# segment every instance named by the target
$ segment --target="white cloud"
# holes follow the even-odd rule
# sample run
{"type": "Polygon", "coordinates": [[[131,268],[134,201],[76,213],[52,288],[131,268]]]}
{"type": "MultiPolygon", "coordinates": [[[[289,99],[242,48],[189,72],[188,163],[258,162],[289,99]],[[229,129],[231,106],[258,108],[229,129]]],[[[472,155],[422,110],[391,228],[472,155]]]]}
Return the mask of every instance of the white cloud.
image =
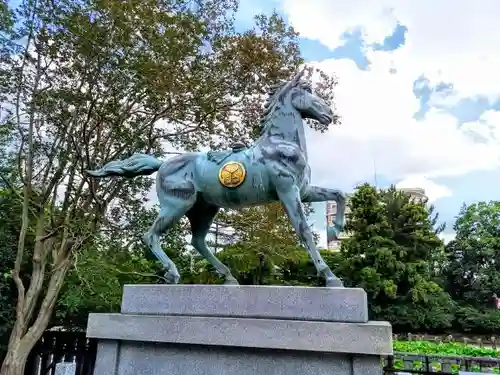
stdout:
{"type": "Polygon", "coordinates": [[[455,239],[455,233],[453,232],[442,232],[444,233],[440,233],[439,236],[444,242],[446,244],[451,241],[455,239]]]}
{"type": "Polygon", "coordinates": [[[497,168],[500,164],[500,114],[496,112],[484,113],[482,122],[465,124],[459,127],[455,117],[432,108],[423,121],[417,121],[412,117],[419,109],[420,103],[413,93],[413,82],[424,74],[432,87],[442,81],[453,84],[453,95],[445,99],[436,94],[431,100],[450,106],[460,98],[484,94],[492,100],[500,97],[500,27],[495,18],[500,12],[500,2],[487,0],[476,2],[472,8],[466,0],[440,2],[400,0],[376,0],[369,2],[358,0],[342,3],[325,0],[282,0],[283,9],[292,24],[302,36],[318,40],[332,48],[342,44],[341,33],[361,26],[367,44],[381,41],[390,34],[398,22],[409,27],[405,46],[393,52],[365,51],[371,63],[370,70],[362,71],[350,60],[326,60],[315,63],[323,69],[336,74],[340,82],[336,93],[338,109],[343,118],[343,125],[329,130],[326,135],[308,131],[309,149],[314,183],[348,188],[359,182],[373,179],[374,172],[395,181],[399,180],[419,182],[434,199],[452,194],[449,188],[437,185],[431,180],[437,177],[464,174],[473,170],[497,168]],[[391,67],[397,68],[396,75],[389,72],[391,67]]]}
{"type": "Polygon", "coordinates": [[[362,25],[365,27],[369,25],[369,41],[373,42],[381,40],[392,32],[393,25],[395,25],[397,21],[386,6],[390,1],[373,1],[369,2],[361,0],[357,0],[346,2],[332,2],[328,0],[312,0],[308,1],[292,0],[283,0],[282,3],[283,8],[293,26],[304,36],[321,42],[332,49],[342,43],[340,36],[346,31],[362,25]],[[379,22],[373,22],[374,19],[379,22]]]}

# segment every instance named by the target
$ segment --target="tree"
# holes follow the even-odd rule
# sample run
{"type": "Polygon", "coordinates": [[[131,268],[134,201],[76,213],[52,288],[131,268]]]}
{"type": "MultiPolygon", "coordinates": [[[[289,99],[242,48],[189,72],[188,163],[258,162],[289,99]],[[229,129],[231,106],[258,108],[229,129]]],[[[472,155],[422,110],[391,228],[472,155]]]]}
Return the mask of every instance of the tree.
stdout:
{"type": "MultiPolygon", "coordinates": [[[[318,279],[316,269],[313,262],[307,252],[300,252],[295,257],[287,258],[281,268],[281,276],[280,280],[283,284],[290,285],[317,286],[323,286],[322,280],[318,279]]],[[[320,251],[321,256],[331,269],[335,271],[338,267],[342,260],[342,255],[338,252],[324,249],[320,251]]]]}
{"type": "MultiPolygon", "coordinates": [[[[57,304],[56,316],[52,324],[61,325],[67,328],[86,328],[89,312],[100,313],[119,312],[122,295],[122,285],[127,284],[154,283],[161,282],[163,270],[156,265],[156,258],[152,257],[149,252],[145,250],[140,240],[141,236],[147,229],[158,213],[158,207],[148,209],[143,208],[133,214],[129,221],[120,226],[104,228],[95,242],[88,247],[80,249],[74,256],[75,260],[73,267],[69,273],[57,304]],[[125,241],[122,233],[129,233],[125,241]]],[[[168,254],[178,265],[183,276],[183,283],[190,280],[190,264],[187,252],[186,231],[183,225],[180,223],[169,231],[162,241],[162,246],[168,254]]]]}
{"type": "Polygon", "coordinates": [[[493,201],[491,202],[481,202],[462,207],[455,223],[454,228],[456,235],[454,240],[449,242],[446,247],[447,262],[444,273],[447,289],[454,299],[460,302],[482,310],[493,307],[492,296],[500,293],[500,202],[493,201]]]}
{"type": "Polygon", "coordinates": [[[341,243],[342,260],[338,272],[345,280],[347,285],[365,288],[369,298],[372,318],[389,320],[393,325],[395,330],[416,330],[441,329],[450,325],[453,318],[452,312],[453,305],[450,297],[432,278],[433,252],[440,251],[443,245],[436,232],[439,228],[433,228],[434,220],[425,202],[416,202],[404,193],[398,191],[393,187],[386,190],[378,190],[372,186],[366,184],[359,186],[350,199],[350,211],[345,230],[352,235],[341,243]]]}
{"type": "Polygon", "coordinates": [[[15,244],[20,226],[19,220],[16,220],[16,201],[13,194],[7,188],[0,190],[0,358],[2,358],[7,346],[9,334],[8,334],[12,326],[14,318],[14,313],[15,287],[9,277],[14,264],[15,256],[15,244]]]}
{"type": "MultiPolygon", "coordinates": [[[[259,285],[266,284],[289,284],[294,282],[292,269],[300,264],[307,264],[307,253],[300,243],[281,204],[277,202],[261,206],[257,206],[236,210],[230,210],[220,213],[217,219],[232,230],[231,237],[218,256],[234,273],[239,282],[243,284],[259,285]]],[[[212,267],[207,267],[211,274],[203,276],[205,281],[212,281],[212,267]]],[[[311,210],[307,206],[309,215],[311,210]]]]}
{"type": "MultiPolygon", "coordinates": [[[[8,188],[4,187],[0,184],[0,359],[2,359],[7,348],[10,330],[14,322],[15,310],[16,288],[11,277],[16,255],[16,243],[21,227],[21,205],[17,199],[18,192],[13,191],[8,188]]],[[[30,215],[30,224],[26,238],[27,248],[32,248],[34,241],[34,218],[30,215]]],[[[22,272],[20,276],[23,281],[28,282],[31,271],[30,263],[26,259],[23,263],[22,272]]]]}
{"type": "MultiPolygon", "coordinates": [[[[256,123],[262,94],[280,79],[289,77],[301,62],[296,33],[276,15],[256,17],[255,28],[244,33],[235,33],[232,17],[238,3],[232,0],[196,1],[187,0],[126,2],[115,0],[105,2],[92,0],[72,1],[24,0],[15,11],[13,18],[8,10],[1,41],[2,58],[0,88],[4,111],[0,128],[13,129],[4,154],[15,148],[18,170],[13,175],[2,174],[2,180],[15,192],[22,203],[21,225],[12,276],[17,292],[15,322],[10,336],[7,354],[0,370],[1,375],[21,375],[29,353],[48,325],[66,276],[73,263],[75,253],[92,245],[105,222],[126,220],[126,211],[140,206],[152,183],[151,179],[94,181],[87,179],[84,172],[113,159],[126,157],[139,152],[163,156],[163,142],[191,149],[207,146],[216,148],[234,140],[250,138],[256,123]],[[22,265],[29,253],[32,266],[29,282],[22,280],[22,265]],[[31,214],[35,218],[33,247],[27,242],[31,214]]],[[[335,82],[323,76],[325,83],[318,88],[326,96],[335,82]]]]}

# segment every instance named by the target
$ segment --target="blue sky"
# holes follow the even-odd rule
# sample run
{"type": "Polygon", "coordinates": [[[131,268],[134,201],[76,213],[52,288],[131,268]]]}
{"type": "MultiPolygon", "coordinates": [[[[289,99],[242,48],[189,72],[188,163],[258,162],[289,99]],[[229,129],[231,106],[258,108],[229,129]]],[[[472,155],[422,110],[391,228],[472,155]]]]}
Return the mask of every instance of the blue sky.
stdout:
{"type": "MultiPolygon", "coordinates": [[[[298,0],[269,1],[259,0],[243,0],[237,20],[239,28],[250,27],[253,14],[260,12],[270,13],[275,9],[301,33],[300,47],[306,61],[317,63],[323,69],[327,68],[339,78],[338,108],[344,120],[342,127],[369,129],[374,136],[363,135],[352,130],[332,130],[328,134],[332,141],[321,140],[312,133],[308,141],[324,148],[323,155],[318,150],[312,158],[313,182],[350,191],[357,183],[365,181],[376,182],[381,188],[393,184],[426,188],[447,227],[445,237],[450,240],[455,218],[462,204],[499,198],[495,183],[500,180],[497,163],[495,114],[500,110],[500,96],[490,90],[481,91],[481,85],[472,83],[455,67],[449,69],[447,54],[461,53],[468,59],[483,58],[482,51],[457,51],[455,40],[433,33],[434,21],[428,16],[429,12],[444,12],[445,7],[434,9],[426,3],[413,15],[390,2],[376,0],[365,9],[366,3],[355,1],[350,10],[350,5],[336,6],[325,0],[313,0],[306,6],[298,0]],[[331,160],[329,147],[344,150],[338,170],[329,163],[323,167],[323,159],[331,160]],[[373,109],[379,115],[371,119],[374,123],[373,128],[357,122],[363,118],[355,113],[373,109]],[[341,107],[348,108],[348,100],[356,102],[359,92],[366,101],[360,100],[359,107],[343,113],[341,107]],[[385,116],[391,117],[394,111],[394,125],[383,126],[385,116]],[[368,90],[373,93],[372,98],[381,104],[371,103],[370,95],[363,95],[368,90]],[[360,88],[345,88],[354,81],[360,84],[360,88]],[[423,133],[420,140],[415,139],[421,127],[423,133]],[[424,21],[430,21],[429,31],[425,29],[424,21]]],[[[316,230],[324,228],[324,205],[317,205],[314,218],[316,230]]],[[[469,36],[467,21],[461,24],[469,36]]],[[[463,19],[468,17],[467,10],[463,8],[463,19]]],[[[477,46],[477,41],[471,40],[471,45],[477,46]]],[[[463,63],[451,60],[452,65],[463,63]]]]}

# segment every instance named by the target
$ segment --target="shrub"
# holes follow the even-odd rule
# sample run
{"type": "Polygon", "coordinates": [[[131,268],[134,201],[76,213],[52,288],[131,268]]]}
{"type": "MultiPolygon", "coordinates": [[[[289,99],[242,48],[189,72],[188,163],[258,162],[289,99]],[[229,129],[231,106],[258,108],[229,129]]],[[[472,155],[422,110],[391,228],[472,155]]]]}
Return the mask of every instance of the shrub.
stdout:
{"type": "Polygon", "coordinates": [[[486,348],[468,345],[461,343],[443,343],[424,341],[399,341],[397,340],[393,342],[393,350],[397,352],[434,355],[453,356],[476,357],[485,357],[500,358],[500,350],[490,348],[486,348]]]}

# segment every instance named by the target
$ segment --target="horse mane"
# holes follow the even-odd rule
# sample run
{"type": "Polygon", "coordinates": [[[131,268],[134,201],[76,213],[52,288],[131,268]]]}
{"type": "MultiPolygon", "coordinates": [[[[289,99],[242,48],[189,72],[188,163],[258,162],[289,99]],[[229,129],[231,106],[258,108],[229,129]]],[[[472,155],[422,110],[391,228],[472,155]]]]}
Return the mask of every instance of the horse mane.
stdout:
{"type": "Polygon", "coordinates": [[[280,93],[284,89],[288,82],[284,81],[273,85],[268,89],[267,95],[268,95],[264,104],[263,110],[259,119],[260,125],[260,135],[262,135],[265,129],[265,123],[269,120],[269,116],[272,112],[274,108],[280,93]]]}
{"type": "Polygon", "coordinates": [[[267,92],[268,96],[264,104],[263,110],[261,115],[259,119],[260,125],[260,136],[264,133],[266,129],[266,123],[269,119],[275,107],[276,103],[280,98],[283,99],[284,95],[286,95],[291,88],[298,86],[311,90],[313,89],[310,83],[301,81],[301,78],[305,70],[301,70],[291,81],[283,81],[278,83],[271,86],[267,92]]]}

